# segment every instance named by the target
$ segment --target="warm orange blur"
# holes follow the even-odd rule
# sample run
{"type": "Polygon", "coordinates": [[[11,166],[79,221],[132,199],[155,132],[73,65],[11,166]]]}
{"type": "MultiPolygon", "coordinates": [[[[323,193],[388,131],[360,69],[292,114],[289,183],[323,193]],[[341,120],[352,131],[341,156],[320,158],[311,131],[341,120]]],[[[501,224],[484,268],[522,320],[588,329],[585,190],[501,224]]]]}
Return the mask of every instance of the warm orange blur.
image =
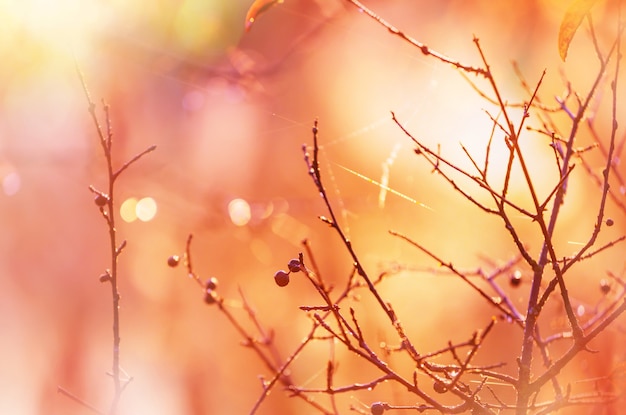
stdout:
{"type": "MultiPolygon", "coordinates": [[[[287,288],[277,288],[271,277],[302,249],[301,241],[308,237],[325,277],[341,287],[352,265],[334,232],[316,218],[327,213],[306,171],[301,146],[311,144],[313,119],[319,118],[322,166],[330,196],[361,259],[373,275],[396,263],[420,269],[439,265],[387,232],[390,228],[408,234],[463,270],[510,261],[517,253],[499,218],[487,216],[458,195],[414,153],[411,141],[391,122],[390,111],[417,137],[471,171],[471,165],[459,143],[480,161],[492,126],[483,108],[497,116],[497,108],[482,99],[455,71],[402,42],[342,0],[288,0],[264,14],[245,35],[244,19],[250,0],[118,1],[8,1],[0,2],[0,266],[0,414],[83,414],[89,411],[56,391],[59,385],[98,408],[107,409],[113,392],[110,376],[112,345],[110,287],[97,279],[110,266],[107,232],[88,185],[106,192],[106,166],[75,67],[80,67],[99,111],[102,98],[111,106],[116,166],[153,144],[159,147],[121,175],[115,198],[125,220],[118,219],[119,237],[129,242],[120,258],[122,309],[121,359],[124,370],[134,378],[122,396],[120,414],[247,414],[262,391],[259,376],[271,376],[220,313],[202,302],[202,293],[181,267],[172,270],[165,262],[170,255],[183,253],[187,234],[193,233],[194,266],[203,279],[216,275],[221,296],[240,301],[240,288],[268,330],[273,328],[281,356],[286,357],[310,329],[310,321],[297,306],[321,304],[314,290],[297,277],[287,288]],[[386,184],[408,198],[381,189],[363,177],[386,184]]],[[[518,103],[527,98],[509,62],[515,59],[532,87],[546,68],[542,97],[550,106],[564,90],[561,71],[584,92],[597,68],[585,29],[576,36],[567,63],[560,63],[556,43],[559,24],[568,2],[553,0],[505,1],[474,0],[418,1],[368,2],[384,18],[432,48],[468,64],[481,65],[471,37],[478,36],[507,100],[518,103]]],[[[420,272],[404,272],[384,283],[381,290],[424,352],[469,339],[473,330],[484,327],[493,311],[457,278],[420,272]]],[[[579,165],[572,179],[556,243],[563,256],[575,251],[593,229],[598,188],[579,165]]],[[[607,269],[622,272],[621,246],[579,269],[572,292],[588,312],[602,297],[597,285],[607,269]]],[[[611,331],[594,345],[603,358],[586,354],[567,371],[570,380],[607,375],[613,363],[626,360],[623,339],[611,331]]],[[[556,179],[554,157],[544,137],[529,134],[524,144],[539,194],[548,195],[556,179]]],[[[330,345],[319,343],[296,363],[292,373],[299,384],[323,386],[330,345]]],[[[505,361],[513,375],[520,331],[504,323],[497,325],[490,351],[480,362],[505,361]]],[[[396,341],[382,313],[366,296],[356,307],[373,344],[396,341]]],[[[375,373],[337,345],[338,383],[367,382],[375,373]]],[[[342,410],[384,399],[412,405],[400,389],[386,386],[373,392],[340,396],[342,410]]],[[[301,403],[285,397],[278,387],[259,410],[262,414],[313,413],[301,403]]],[[[514,224],[534,254],[539,250],[537,226],[519,215],[514,224]]],[[[505,145],[494,143],[491,173],[496,178],[506,172],[505,145]]],[[[625,215],[609,205],[616,225],[600,236],[602,244],[621,235],[625,215]]],[[[523,177],[517,171],[510,191],[520,203],[531,206],[523,177]]],[[[512,298],[523,308],[527,283],[512,298]]],[[[567,326],[556,308],[552,330],[567,326]]],[[[490,199],[477,188],[469,187],[481,201],[490,199]]],[[[242,309],[234,312],[253,331],[242,309]]],[[[609,112],[607,93],[600,111],[609,112]]],[[[597,36],[609,39],[609,26],[597,36]]]]}

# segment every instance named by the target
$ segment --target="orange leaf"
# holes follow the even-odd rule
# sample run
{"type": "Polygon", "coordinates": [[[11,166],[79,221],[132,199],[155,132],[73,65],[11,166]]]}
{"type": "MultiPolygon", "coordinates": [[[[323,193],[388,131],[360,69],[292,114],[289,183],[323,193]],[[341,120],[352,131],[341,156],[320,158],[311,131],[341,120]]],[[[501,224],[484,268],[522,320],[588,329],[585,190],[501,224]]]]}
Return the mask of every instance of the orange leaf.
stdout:
{"type": "Polygon", "coordinates": [[[565,61],[570,44],[584,17],[588,14],[591,8],[598,0],[574,0],[574,2],[569,6],[561,23],[558,36],[558,48],[561,59],[565,61]]]}
{"type": "Polygon", "coordinates": [[[251,28],[252,25],[256,20],[260,14],[266,11],[275,5],[283,2],[283,0],[255,0],[249,9],[246,16],[245,25],[245,31],[248,32],[251,28]]]}

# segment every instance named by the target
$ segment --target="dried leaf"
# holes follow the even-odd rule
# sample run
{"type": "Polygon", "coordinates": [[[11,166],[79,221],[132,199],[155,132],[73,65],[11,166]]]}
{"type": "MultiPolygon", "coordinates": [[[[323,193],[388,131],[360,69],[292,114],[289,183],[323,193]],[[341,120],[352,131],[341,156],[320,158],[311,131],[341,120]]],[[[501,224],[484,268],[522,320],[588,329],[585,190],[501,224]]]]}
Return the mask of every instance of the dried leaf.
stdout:
{"type": "Polygon", "coordinates": [[[565,61],[570,44],[584,17],[588,14],[590,10],[597,1],[598,0],[574,0],[574,2],[569,6],[561,23],[558,36],[558,48],[561,59],[565,61]]]}
{"type": "Polygon", "coordinates": [[[249,9],[246,16],[245,23],[245,31],[248,32],[251,28],[252,24],[255,22],[259,15],[266,11],[275,5],[283,2],[283,0],[255,0],[249,9]]]}

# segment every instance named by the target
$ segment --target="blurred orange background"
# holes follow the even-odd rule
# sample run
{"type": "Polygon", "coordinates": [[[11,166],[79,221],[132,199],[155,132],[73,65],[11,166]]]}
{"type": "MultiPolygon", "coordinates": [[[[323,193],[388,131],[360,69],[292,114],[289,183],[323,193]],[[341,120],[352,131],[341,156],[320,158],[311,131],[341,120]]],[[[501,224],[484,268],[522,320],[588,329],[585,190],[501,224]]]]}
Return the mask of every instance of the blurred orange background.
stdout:
{"type": "MultiPolygon", "coordinates": [[[[495,115],[498,109],[477,95],[458,73],[390,34],[346,2],[338,0],[288,0],[262,15],[247,34],[243,22],[250,2],[218,0],[148,1],[0,1],[0,283],[0,414],[81,414],[89,411],[56,391],[58,385],[105,411],[112,397],[111,364],[112,345],[110,288],[97,278],[109,265],[107,230],[87,186],[106,190],[106,166],[76,70],[78,65],[100,112],[102,99],[110,105],[117,167],[153,143],[158,148],[127,170],[118,181],[116,201],[154,200],[154,216],[118,222],[118,235],[129,243],[120,258],[121,326],[121,364],[133,379],[122,396],[120,414],[247,414],[262,391],[259,376],[272,377],[220,312],[202,302],[202,294],[181,268],[168,268],[167,257],[183,253],[187,234],[193,233],[194,266],[202,278],[218,277],[220,294],[236,303],[241,289],[268,331],[271,327],[280,356],[287,357],[310,329],[311,321],[297,306],[321,304],[313,288],[296,276],[287,288],[276,287],[271,276],[302,250],[301,240],[309,239],[324,278],[342,288],[352,264],[334,232],[316,218],[327,213],[303,163],[302,144],[311,145],[313,120],[319,118],[322,170],[331,199],[364,265],[372,275],[399,265],[422,270],[439,265],[387,233],[390,228],[405,233],[461,269],[491,268],[515,258],[516,250],[498,217],[489,217],[460,197],[414,153],[411,141],[391,121],[390,110],[421,140],[471,171],[459,141],[480,160],[492,126],[483,109],[495,115]],[[341,166],[380,182],[387,168],[390,187],[429,207],[425,208],[388,192],[382,203],[380,188],[341,166]]],[[[437,1],[393,0],[367,3],[386,20],[434,49],[469,65],[482,64],[471,37],[478,36],[506,100],[519,103],[527,98],[510,64],[515,59],[532,87],[547,68],[541,95],[551,106],[564,90],[563,75],[584,93],[598,70],[586,29],[576,35],[567,63],[560,62],[555,39],[568,2],[555,0],[503,1],[437,1]]],[[[391,303],[422,352],[466,340],[495,312],[458,279],[430,272],[403,271],[381,284],[382,297],[391,303]]],[[[599,190],[580,165],[572,178],[555,243],[563,256],[575,251],[593,230],[599,190]]],[[[595,304],[602,298],[598,283],[609,268],[619,275],[624,267],[620,245],[572,273],[572,292],[579,304],[595,304]]],[[[613,362],[624,361],[623,336],[611,330],[595,344],[602,358],[586,355],[571,366],[571,380],[607,375],[613,362]]],[[[548,194],[555,183],[554,157],[545,138],[530,134],[524,143],[540,194],[548,194]]],[[[319,342],[295,363],[292,373],[297,384],[323,387],[330,345],[319,342]]],[[[516,374],[514,359],[519,350],[519,329],[499,323],[480,362],[506,361],[509,373],[516,374]]],[[[372,344],[397,341],[381,312],[364,291],[362,301],[353,303],[372,344]]],[[[363,409],[372,402],[416,403],[398,387],[386,385],[372,391],[341,395],[342,414],[352,405],[363,409]]],[[[378,374],[336,345],[337,385],[369,381],[378,374]]],[[[258,413],[315,413],[301,401],[287,398],[277,387],[258,413]]],[[[535,255],[541,243],[535,224],[518,215],[514,224],[535,255]]],[[[601,234],[600,244],[619,237],[623,231],[623,213],[610,204],[608,213],[617,224],[601,234]]],[[[521,176],[515,175],[511,192],[517,200],[528,204],[528,193],[521,176]]],[[[598,129],[606,135],[609,97],[608,93],[598,110],[598,129]]],[[[557,304],[546,332],[567,328],[557,304]]],[[[522,310],[529,285],[524,284],[510,297],[522,310]]],[[[491,167],[495,178],[507,167],[495,158],[491,167]]],[[[612,27],[599,25],[600,40],[610,39],[612,27]]],[[[243,309],[232,311],[253,332],[243,309]]],[[[598,173],[603,167],[601,160],[591,160],[598,173]]],[[[481,201],[489,196],[469,187],[481,201]]],[[[593,142],[584,130],[581,145],[593,142]]]]}

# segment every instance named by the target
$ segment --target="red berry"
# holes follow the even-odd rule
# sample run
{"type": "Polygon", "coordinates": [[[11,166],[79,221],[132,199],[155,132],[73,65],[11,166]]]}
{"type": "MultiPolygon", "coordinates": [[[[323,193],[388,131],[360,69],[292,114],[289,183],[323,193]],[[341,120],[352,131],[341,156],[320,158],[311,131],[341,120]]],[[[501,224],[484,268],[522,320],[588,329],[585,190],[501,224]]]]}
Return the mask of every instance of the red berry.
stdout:
{"type": "Polygon", "coordinates": [[[180,259],[181,258],[177,255],[173,255],[169,257],[167,261],[168,266],[173,267],[174,267],[178,266],[180,259]]]}
{"type": "Polygon", "coordinates": [[[100,193],[96,195],[94,199],[95,204],[99,207],[104,207],[107,203],[109,199],[108,198],[106,195],[100,193]]]}
{"type": "Polygon", "coordinates": [[[610,218],[609,217],[606,221],[606,225],[609,227],[613,226],[614,224],[614,220],[610,218]]]}
{"type": "Polygon", "coordinates": [[[385,408],[385,404],[380,402],[376,402],[371,404],[370,409],[372,415],[382,415],[384,412],[385,408]]]}
{"type": "Polygon", "coordinates": [[[299,272],[300,270],[301,264],[299,260],[297,259],[291,259],[288,264],[288,268],[290,272],[299,272]]]}
{"type": "Polygon", "coordinates": [[[211,277],[206,281],[205,286],[205,288],[208,290],[214,290],[216,289],[218,285],[218,281],[216,277],[211,277]]]}
{"type": "Polygon", "coordinates": [[[280,270],[275,273],[274,278],[275,282],[279,287],[283,287],[289,284],[289,273],[286,272],[282,270],[280,270]]]}
{"type": "Polygon", "coordinates": [[[443,382],[438,381],[434,383],[433,388],[435,392],[439,393],[443,393],[447,392],[447,388],[443,382]]]}

